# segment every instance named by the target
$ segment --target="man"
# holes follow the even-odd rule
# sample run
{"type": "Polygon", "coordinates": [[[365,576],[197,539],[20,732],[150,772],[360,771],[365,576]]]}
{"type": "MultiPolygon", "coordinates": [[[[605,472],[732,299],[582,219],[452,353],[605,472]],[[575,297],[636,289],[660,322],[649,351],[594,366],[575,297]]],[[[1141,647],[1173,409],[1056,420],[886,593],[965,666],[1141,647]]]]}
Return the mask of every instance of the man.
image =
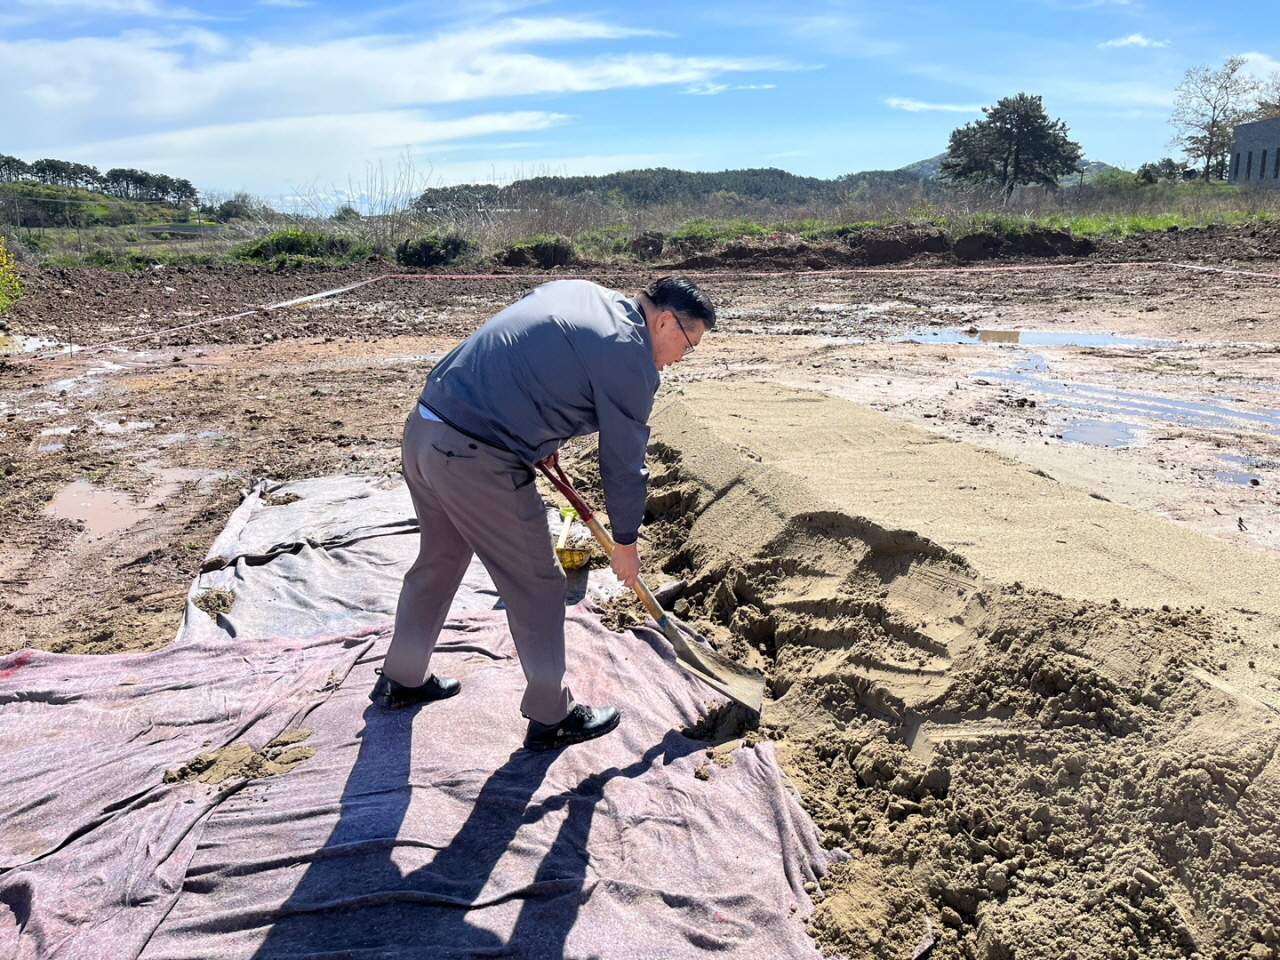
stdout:
{"type": "Polygon", "coordinates": [[[485,323],[432,370],[417,406],[407,419],[402,449],[403,470],[421,527],[420,553],[403,580],[393,639],[371,700],[390,708],[442,699],[460,691],[459,680],[431,675],[430,657],[457,588],[473,554],[479,556],[499,590],[527,683],[520,710],[530,720],[524,746],[532,750],[552,749],[604,735],[616,727],[621,717],[615,708],[578,705],[564,681],[564,574],[555,555],[544,505],[535,487],[533,466],[569,438],[599,431],[599,455],[605,502],[617,546],[610,561],[614,574],[629,587],[639,574],[637,537],[645,506],[647,423],[661,370],[682,358],[715,324],[715,310],[704,292],[684,276],[660,278],[632,299],[584,280],[556,281],[541,286],[485,323]]]}

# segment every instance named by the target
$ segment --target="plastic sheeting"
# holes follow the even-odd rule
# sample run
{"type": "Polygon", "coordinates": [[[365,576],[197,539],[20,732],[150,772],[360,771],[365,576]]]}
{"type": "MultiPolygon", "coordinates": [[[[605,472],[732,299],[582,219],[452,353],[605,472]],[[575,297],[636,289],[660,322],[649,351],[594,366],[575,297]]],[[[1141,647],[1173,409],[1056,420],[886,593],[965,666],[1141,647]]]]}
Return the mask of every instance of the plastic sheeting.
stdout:
{"type": "Polygon", "coordinates": [[[570,677],[580,700],[620,705],[625,719],[601,740],[542,755],[520,749],[525,723],[517,711],[524,680],[491,584],[474,566],[442,635],[433,669],[463,679],[463,693],[448,701],[387,713],[366,698],[387,643],[400,576],[418,540],[402,486],[361,478],[338,478],[276,487],[274,498],[297,493],[297,502],[273,506],[255,491],[235,513],[211,552],[227,565],[200,576],[191,598],[214,586],[236,593],[232,609],[213,620],[191,604],[176,642],[154,653],[92,657],[23,651],[0,660],[0,953],[21,958],[444,957],[818,957],[802,926],[811,906],[803,887],[826,867],[815,830],[783,783],[769,744],[737,748],[715,764],[702,742],[681,735],[717,698],[678,668],[667,640],[650,628],[616,635],[603,627],[588,601],[570,607],[566,624],[570,677]],[[162,776],[199,753],[243,741],[255,749],[300,726],[316,754],[287,773],[260,779],[165,784],[162,776]]]}

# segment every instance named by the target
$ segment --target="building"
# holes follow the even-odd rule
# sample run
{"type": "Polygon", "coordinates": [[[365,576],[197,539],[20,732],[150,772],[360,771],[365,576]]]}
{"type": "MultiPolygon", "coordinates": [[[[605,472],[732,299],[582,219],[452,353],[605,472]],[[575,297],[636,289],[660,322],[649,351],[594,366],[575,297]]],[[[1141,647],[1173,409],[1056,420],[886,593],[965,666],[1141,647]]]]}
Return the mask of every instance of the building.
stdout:
{"type": "Polygon", "coordinates": [[[1231,155],[1229,159],[1228,182],[1238,184],[1248,184],[1272,188],[1280,188],[1280,118],[1237,124],[1233,131],[1231,155]]]}

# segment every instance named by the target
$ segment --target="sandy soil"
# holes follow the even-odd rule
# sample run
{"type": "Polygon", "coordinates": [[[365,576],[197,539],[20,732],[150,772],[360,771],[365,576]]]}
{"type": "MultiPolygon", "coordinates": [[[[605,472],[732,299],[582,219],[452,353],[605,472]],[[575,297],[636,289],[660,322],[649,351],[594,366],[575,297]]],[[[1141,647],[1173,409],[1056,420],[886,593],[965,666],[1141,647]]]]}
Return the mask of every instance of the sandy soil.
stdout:
{"type": "MultiPolygon", "coordinates": [[[[773,695],[757,735],[772,737],[828,841],[855,854],[828,881],[812,929],[824,947],[855,957],[907,957],[932,923],[935,957],[1280,957],[1280,867],[1274,849],[1280,771],[1275,764],[1280,602],[1272,573],[1280,548],[1280,324],[1272,280],[1101,262],[1133,258],[1123,247],[1068,271],[708,277],[703,283],[722,308],[722,329],[667,376],[656,421],[648,560],[651,578],[688,581],[675,609],[727,649],[767,670],[773,695]]],[[[0,652],[31,646],[78,652],[138,651],[168,642],[209,544],[251,479],[395,471],[401,423],[433,359],[536,281],[516,278],[389,281],[289,310],[181,331],[107,352],[0,366],[0,652]]],[[[377,263],[340,270],[278,275],[237,268],[127,274],[33,273],[7,332],[83,345],[164,329],[328,289],[383,272],[377,263]]],[[[1207,254],[1212,237],[1154,239],[1207,254]]],[[[1280,260],[1254,259],[1246,269],[1280,274],[1280,260]]],[[[600,279],[624,289],[640,280],[613,274],[600,279]]]]}

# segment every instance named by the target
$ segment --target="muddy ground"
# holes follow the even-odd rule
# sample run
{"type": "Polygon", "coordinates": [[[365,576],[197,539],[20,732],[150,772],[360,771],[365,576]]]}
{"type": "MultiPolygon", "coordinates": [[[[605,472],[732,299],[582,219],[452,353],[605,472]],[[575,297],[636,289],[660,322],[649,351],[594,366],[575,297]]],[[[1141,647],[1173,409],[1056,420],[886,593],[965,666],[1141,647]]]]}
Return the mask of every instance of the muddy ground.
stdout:
{"type": "MultiPolygon", "coordinates": [[[[1234,743],[1172,753],[1162,747],[1193,716],[1235,717],[1191,672],[1252,673],[1253,697],[1273,710],[1280,696],[1267,617],[1187,603],[1162,612],[1127,596],[1118,606],[993,576],[958,548],[920,555],[967,599],[980,592],[994,603],[980,663],[949,671],[945,690],[887,698],[854,669],[813,673],[813,649],[832,649],[880,599],[852,554],[824,571],[862,590],[822,642],[777,628],[794,589],[795,552],[806,543],[869,543],[865,524],[746,545],[737,568],[709,552],[716,527],[699,525],[700,448],[687,450],[655,432],[653,520],[646,559],[653,579],[685,578],[694,586],[678,610],[719,642],[770,672],[774,697],[758,735],[771,736],[828,841],[856,854],[828,883],[812,927],[823,947],[852,956],[908,957],[930,920],[937,957],[1279,957],[1275,819],[1248,807],[1275,749],[1260,719],[1234,743]],[[1162,637],[1145,674],[1082,664],[1081,636],[1114,635],[1121,619],[1129,635],[1162,637]],[[1002,727],[920,746],[911,730],[943,718],[1002,727]]],[[[1186,239],[1164,236],[1102,249],[1092,261],[1027,261],[1066,269],[970,273],[876,273],[706,277],[702,282],[721,309],[721,328],[666,376],[660,405],[686,392],[703,405],[750,380],[854,401],[926,436],[954,439],[1035,472],[1039,482],[1071,490],[1109,509],[1130,508],[1272,563],[1280,554],[1280,322],[1273,279],[1107,263],[1155,254],[1280,274],[1280,254],[1250,237],[1209,234],[1186,239]]],[[[538,280],[512,278],[390,280],[288,310],[186,329],[112,350],[0,366],[0,654],[26,646],[93,654],[151,649],[173,637],[186,591],[216,533],[252,479],[395,471],[402,422],[433,359],[538,280]]],[[[139,274],[26,271],[27,295],[8,316],[13,347],[34,346],[26,337],[84,346],[188,324],[348,284],[385,271],[376,263],[280,274],[245,267],[168,269],[139,274]]],[[[917,516],[920,543],[945,543],[945,517],[917,516]]],[[[920,635],[944,606],[913,592],[920,635]]],[[[945,641],[904,646],[923,671],[945,641]]],[[[641,281],[613,270],[599,279],[622,289],[641,281]]],[[[1014,531],[1034,547],[1045,528],[1014,531]]]]}

